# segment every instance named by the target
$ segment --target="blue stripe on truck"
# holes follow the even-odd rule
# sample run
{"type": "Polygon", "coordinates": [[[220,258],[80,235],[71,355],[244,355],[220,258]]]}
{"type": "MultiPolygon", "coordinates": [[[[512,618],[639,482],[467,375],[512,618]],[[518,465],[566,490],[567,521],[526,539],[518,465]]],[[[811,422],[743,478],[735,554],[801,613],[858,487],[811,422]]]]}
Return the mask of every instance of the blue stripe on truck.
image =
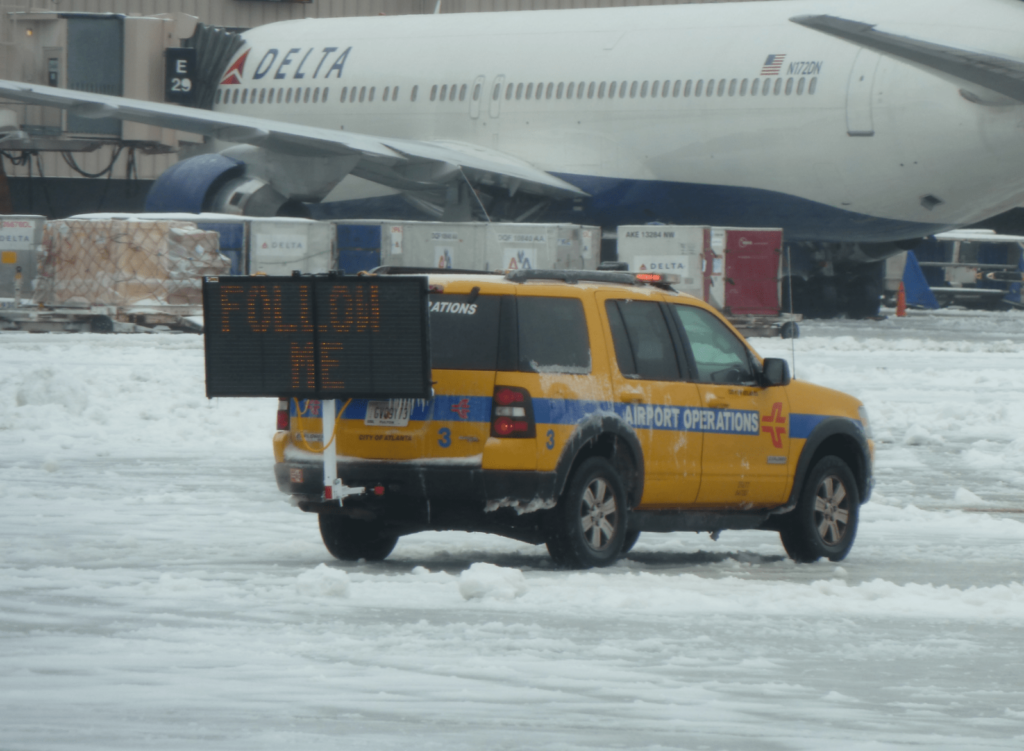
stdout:
{"type": "MultiPolygon", "coordinates": [[[[697,433],[756,435],[761,433],[761,416],[757,411],[718,409],[673,405],[631,404],[586,400],[537,398],[532,401],[536,425],[574,425],[594,413],[613,412],[634,428],[697,433]]],[[[411,421],[490,423],[492,398],[479,396],[439,395],[432,400],[416,400],[410,416],[411,421]]],[[[804,440],[828,415],[793,413],[788,416],[789,437],[804,440]]],[[[367,400],[352,400],[343,414],[343,420],[364,421],[367,413],[367,400]]],[[[320,402],[316,400],[299,400],[299,406],[305,418],[321,418],[320,402]]],[[[296,401],[291,400],[290,415],[297,416],[296,401]]]]}

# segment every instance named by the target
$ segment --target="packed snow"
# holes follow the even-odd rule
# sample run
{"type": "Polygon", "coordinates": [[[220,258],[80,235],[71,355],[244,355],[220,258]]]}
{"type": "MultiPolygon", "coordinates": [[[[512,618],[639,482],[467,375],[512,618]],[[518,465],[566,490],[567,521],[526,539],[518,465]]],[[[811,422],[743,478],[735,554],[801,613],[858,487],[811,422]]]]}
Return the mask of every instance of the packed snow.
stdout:
{"type": "Polygon", "coordinates": [[[867,403],[877,444],[876,487],[850,557],[839,564],[794,565],[771,532],[643,535],[630,556],[611,568],[575,573],[556,569],[542,548],[482,534],[428,533],[403,538],[387,562],[343,564],[331,558],[319,539],[315,517],[290,506],[274,485],[270,444],[277,402],[266,399],[205,399],[202,338],[194,335],[0,334],[0,749],[559,749],[1021,749],[1024,737],[1024,314],[945,311],[877,321],[807,322],[798,341],[752,339],[762,355],[794,358],[796,376],[852,393],[867,403]]]}

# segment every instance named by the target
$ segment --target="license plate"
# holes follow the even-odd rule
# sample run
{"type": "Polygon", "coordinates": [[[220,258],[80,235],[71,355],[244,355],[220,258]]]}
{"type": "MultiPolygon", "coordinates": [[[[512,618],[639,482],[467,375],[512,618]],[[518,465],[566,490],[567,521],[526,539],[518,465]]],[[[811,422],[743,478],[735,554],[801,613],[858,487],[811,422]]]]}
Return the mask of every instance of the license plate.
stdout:
{"type": "Polygon", "coordinates": [[[384,401],[369,401],[364,423],[368,426],[403,427],[408,426],[413,400],[396,399],[384,401]]]}

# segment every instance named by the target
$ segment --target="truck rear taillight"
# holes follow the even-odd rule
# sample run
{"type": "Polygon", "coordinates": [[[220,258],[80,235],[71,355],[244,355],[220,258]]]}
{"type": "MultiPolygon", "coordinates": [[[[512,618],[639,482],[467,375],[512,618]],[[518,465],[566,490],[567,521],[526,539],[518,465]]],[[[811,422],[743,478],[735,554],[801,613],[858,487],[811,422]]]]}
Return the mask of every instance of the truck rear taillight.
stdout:
{"type": "Polygon", "coordinates": [[[491,433],[492,437],[509,438],[535,438],[535,424],[531,397],[528,391],[522,388],[506,386],[497,386],[494,391],[492,403],[492,410],[491,433]]]}
{"type": "Polygon", "coordinates": [[[279,399],[277,412],[276,427],[277,430],[289,430],[290,426],[289,409],[289,399],[279,399]]]}

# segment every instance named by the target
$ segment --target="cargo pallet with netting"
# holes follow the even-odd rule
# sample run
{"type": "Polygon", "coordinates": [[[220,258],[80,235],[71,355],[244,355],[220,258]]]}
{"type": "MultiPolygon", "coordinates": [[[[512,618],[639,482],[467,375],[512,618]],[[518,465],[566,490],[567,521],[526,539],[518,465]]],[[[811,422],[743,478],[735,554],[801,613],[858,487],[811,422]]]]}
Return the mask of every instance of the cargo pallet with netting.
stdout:
{"type": "Polygon", "coordinates": [[[194,224],[184,221],[99,219],[48,221],[43,237],[31,307],[24,306],[0,310],[0,328],[38,332],[53,331],[133,332],[161,327],[179,330],[201,331],[202,300],[201,277],[227,273],[231,261],[219,253],[218,233],[199,230],[194,224]]]}

